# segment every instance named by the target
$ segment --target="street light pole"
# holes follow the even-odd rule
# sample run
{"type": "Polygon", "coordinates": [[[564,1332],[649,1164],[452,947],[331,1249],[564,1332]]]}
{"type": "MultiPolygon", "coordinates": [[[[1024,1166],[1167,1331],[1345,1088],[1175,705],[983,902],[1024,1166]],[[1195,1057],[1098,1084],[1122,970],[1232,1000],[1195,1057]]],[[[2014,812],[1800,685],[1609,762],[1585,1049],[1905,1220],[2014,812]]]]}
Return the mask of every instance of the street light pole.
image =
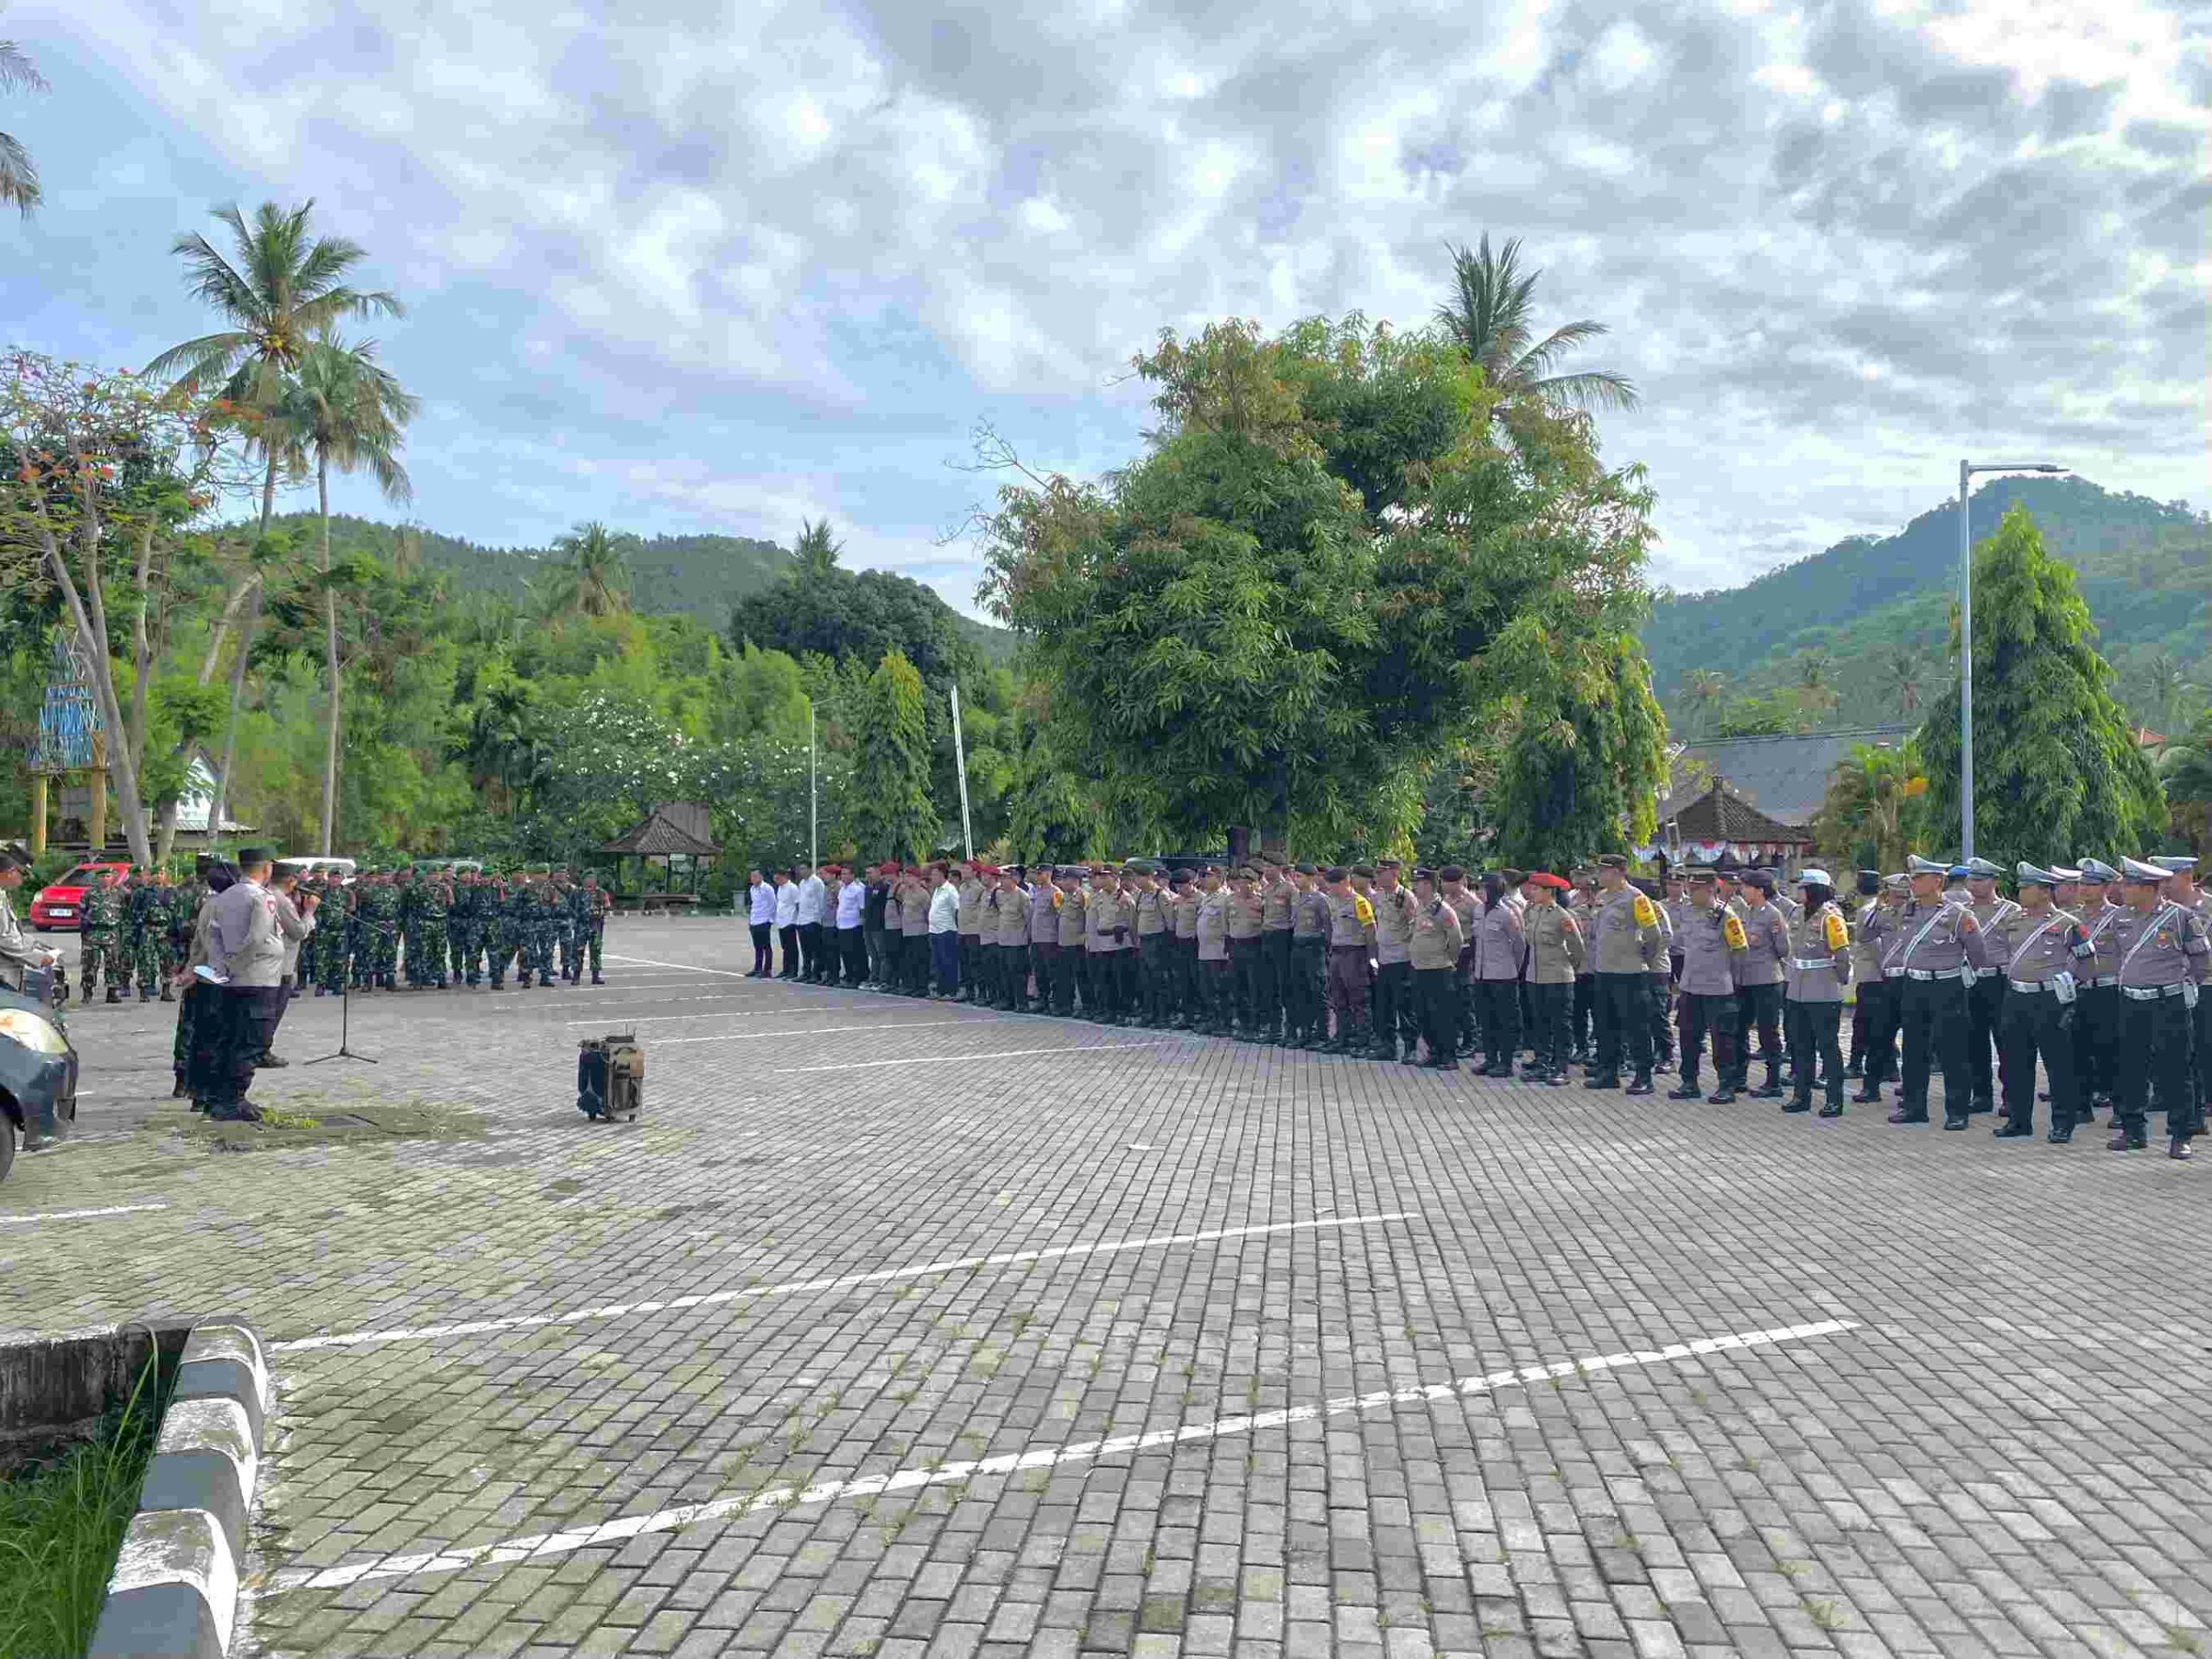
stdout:
{"type": "Polygon", "coordinates": [[[1961,651],[1961,861],[1974,857],[1974,780],[1972,713],[1972,596],[1970,513],[1970,480],[1977,474],[2032,472],[2049,474],[2069,470],[2051,463],[1979,464],[1962,459],[1959,466],[1959,514],[1961,651]]]}
{"type": "Polygon", "coordinates": [[[815,713],[813,701],[810,696],[807,700],[809,720],[810,823],[810,872],[818,866],[818,836],[817,796],[817,760],[815,713]]]}

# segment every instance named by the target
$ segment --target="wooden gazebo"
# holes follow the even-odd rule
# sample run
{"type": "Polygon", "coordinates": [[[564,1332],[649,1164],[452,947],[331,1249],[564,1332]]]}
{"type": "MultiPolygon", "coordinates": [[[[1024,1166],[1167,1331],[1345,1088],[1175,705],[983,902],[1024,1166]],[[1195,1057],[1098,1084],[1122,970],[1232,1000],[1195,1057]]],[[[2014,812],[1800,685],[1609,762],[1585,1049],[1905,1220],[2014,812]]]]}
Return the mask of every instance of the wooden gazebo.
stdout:
{"type": "Polygon", "coordinates": [[[718,861],[721,850],[709,837],[711,824],[709,806],[702,802],[658,803],[648,815],[628,832],[596,849],[597,859],[612,862],[610,889],[619,899],[633,899],[645,910],[686,908],[697,904],[701,874],[718,861]],[[650,880],[656,865],[663,871],[658,887],[650,880]],[[628,879],[634,870],[634,885],[628,879]]]}

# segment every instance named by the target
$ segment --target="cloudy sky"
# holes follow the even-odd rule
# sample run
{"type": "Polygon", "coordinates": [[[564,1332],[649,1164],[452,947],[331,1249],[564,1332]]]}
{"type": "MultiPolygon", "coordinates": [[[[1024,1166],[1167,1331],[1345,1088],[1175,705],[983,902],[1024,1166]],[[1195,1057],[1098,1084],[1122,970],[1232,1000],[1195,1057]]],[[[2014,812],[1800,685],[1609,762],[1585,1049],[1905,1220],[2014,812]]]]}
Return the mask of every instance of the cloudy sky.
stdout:
{"type": "Polygon", "coordinates": [[[1646,461],[1660,494],[1660,577],[1682,588],[1731,585],[1856,531],[1886,531],[1942,496],[1959,456],[2059,460],[2109,486],[2207,503],[2212,10],[2199,0],[1834,0],[1834,3],[1242,0],[871,0],[571,8],[556,0],[352,7],[306,0],[16,0],[0,18],[53,85],[0,104],[0,124],[32,147],[48,194],[35,219],[0,224],[0,317],[23,345],[124,366],[214,325],[186,298],[168,245],[221,201],[315,199],[318,223],[371,249],[365,277],[408,300],[409,318],[376,327],[389,362],[426,402],[408,449],[423,524],[485,543],[531,545],[589,516],[642,531],[716,530],[790,542],[803,516],[830,518],[855,563],[899,568],[972,609],[973,550],[939,544],[989,483],[957,469],[988,419],[1036,467],[1092,474],[1130,457],[1143,410],[1124,365],[1160,329],[1239,314],[1273,327],[1315,312],[1424,321],[1445,293],[1449,243],[1517,234],[1541,267],[1540,321],[1595,316],[1614,330],[1581,359],[1635,378],[1645,408],[1605,422],[1608,458],[1646,461]]]}

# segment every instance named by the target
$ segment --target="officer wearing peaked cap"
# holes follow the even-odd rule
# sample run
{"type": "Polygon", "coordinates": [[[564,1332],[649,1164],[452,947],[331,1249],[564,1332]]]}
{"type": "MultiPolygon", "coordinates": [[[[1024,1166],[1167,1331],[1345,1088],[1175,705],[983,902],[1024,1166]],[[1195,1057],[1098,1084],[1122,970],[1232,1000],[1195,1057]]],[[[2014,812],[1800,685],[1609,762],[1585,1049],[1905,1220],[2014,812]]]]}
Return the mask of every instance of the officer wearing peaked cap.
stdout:
{"type": "Polygon", "coordinates": [[[1970,1096],[1964,1086],[1967,976],[1988,965],[1982,931],[1969,909],[1947,897],[1944,885],[1954,866],[1914,855],[1907,860],[1912,896],[1899,913],[1896,945],[1884,964],[1891,979],[1900,979],[1898,1013],[1904,1033],[1903,1083],[1900,1106],[1888,1119],[1893,1124],[1926,1123],[1931,1062],[1939,1059],[1946,1082],[1944,1129],[1955,1131],[1966,1128],[1970,1096]]]}
{"type": "Polygon", "coordinates": [[[2113,929],[2126,912],[2116,887],[2120,872],[2094,856],[2079,860],[2075,912],[2084,927],[2094,952],[2082,968],[2082,986],[2077,997],[2075,1036],[2078,1120],[2088,1122],[2100,1105],[2110,1110],[2115,1098],[2120,1001],[2113,929]]]}
{"type": "Polygon", "coordinates": [[[2024,861],[2015,867],[2021,896],[2018,904],[1989,925],[1986,934],[1993,971],[1988,977],[2000,986],[2003,999],[1999,1023],[2000,1065],[2005,1122],[1993,1132],[1997,1138],[2026,1138],[2033,1134],[2036,1066],[2039,1057],[2050,1080],[2051,1126],[2048,1139],[2056,1144],[2069,1141],[2075,1121],[2077,1077],[2073,1052],[2075,1001],[2080,974],[2094,953],[2078,918],[2055,901],[2063,880],[2057,873],[2024,861]]]}
{"type": "Polygon", "coordinates": [[[2165,890],[2173,873],[2156,864],[2123,858],[2120,870],[2127,912],[2114,924],[2114,947],[2120,956],[2118,1088],[2113,1151],[2135,1149],[2145,1145],[2145,1118],[2153,1090],[2167,1115],[2170,1158],[2188,1160],[2190,1141],[2202,1129],[2200,1103],[2190,1090],[2190,1053],[2195,1011],[2203,1000],[2198,982],[2212,949],[2202,918],[2174,901],[2165,890]]]}
{"type": "MultiPolygon", "coordinates": [[[[2200,988],[2192,1020],[2190,1087],[2200,1115],[2212,1103],[2212,957],[2200,959],[2197,982],[2200,988]]],[[[2171,873],[2166,890],[2168,899],[2198,917],[2212,930],[2212,896],[2196,880],[2196,860],[2192,857],[2160,855],[2150,861],[2171,873]]]]}
{"type": "MultiPolygon", "coordinates": [[[[1969,1112],[1980,1113],[1992,1110],[1995,1097],[1990,1066],[1994,1054],[2000,1073],[2003,1066],[1999,1032],[2005,991],[1999,976],[1993,973],[1977,977],[1968,993],[1968,1017],[1967,1036],[1967,1072],[1970,1090],[1969,1112]]],[[[2019,906],[1999,893],[1996,883],[2002,872],[1998,865],[1976,856],[1965,861],[1966,903],[1986,935],[2018,912],[2019,906]]],[[[1947,1096],[1956,1087],[1946,1074],[1947,1096]]]]}

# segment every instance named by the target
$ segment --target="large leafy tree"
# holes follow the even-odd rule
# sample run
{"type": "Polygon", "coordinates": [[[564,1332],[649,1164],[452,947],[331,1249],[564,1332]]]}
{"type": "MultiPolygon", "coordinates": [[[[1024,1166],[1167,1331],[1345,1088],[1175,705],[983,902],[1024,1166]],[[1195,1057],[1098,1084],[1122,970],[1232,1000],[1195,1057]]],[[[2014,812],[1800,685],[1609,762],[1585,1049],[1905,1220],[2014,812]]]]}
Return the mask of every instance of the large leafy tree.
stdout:
{"type": "Polygon", "coordinates": [[[1452,248],[1454,291],[1449,302],[1437,310],[1436,321],[1482,371],[1488,384],[1510,400],[1532,399],[1549,407],[1635,409],[1640,398],[1631,380],[1608,371],[1554,372],[1561,359],[1578,346],[1610,332],[1605,324],[1586,319],[1565,323],[1538,341],[1532,319],[1534,290],[1541,271],[1522,270],[1520,239],[1509,238],[1494,253],[1486,232],[1475,250],[1452,248]]]}
{"type": "MultiPolygon", "coordinates": [[[[173,378],[187,390],[216,392],[234,423],[264,459],[260,531],[266,539],[280,467],[299,452],[281,417],[300,365],[312,345],[347,319],[376,315],[401,316],[404,307],[389,292],[356,289],[346,279],[366,251],[349,238],[314,235],[311,199],[288,211],[265,201],[250,225],[235,204],[216,210],[215,218],[231,233],[229,255],[196,232],[178,237],[171,251],[184,261],[190,291],[221,315],[228,327],[168,348],[148,365],[149,376],[173,378]]],[[[263,601],[266,579],[253,581],[238,635],[223,753],[216,773],[210,824],[219,826],[226,806],[248,663],[263,601]]]]}
{"type": "Polygon", "coordinates": [[[1082,760],[1104,794],[1137,798],[1167,836],[1186,846],[1256,824],[1265,842],[1389,846],[1418,823],[1428,775],[1525,688],[1515,682],[1527,658],[1494,651],[1509,624],[1526,617],[1558,652],[1621,634],[1640,606],[1649,495],[1637,474],[1608,473],[1595,461],[1586,423],[1532,402],[1506,411],[1467,358],[1444,340],[1399,334],[1357,318],[1306,322],[1270,340],[1243,321],[1214,325],[1187,343],[1170,334],[1135,366],[1155,387],[1159,425],[1145,457],[1096,486],[1053,477],[1006,486],[987,527],[986,604],[1024,634],[1033,664],[1053,684],[1054,747],[1082,760]]]}
{"type": "MultiPolygon", "coordinates": [[[[2015,860],[2140,854],[2163,832],[2166,817],[2156,775],[2135,740],[2133,726],[2113,695],[2113,671],[2095,650],[2095,631],[2070,569],[2048,554],[2028,511],[2016,505],[1973,555],[1976,853],[2009,867],[2015,860]]],[[[1960,826],[1958,695],[1955,679],[1918,734],[1929,783],[1925,820],[1931,836],[1955,837],[1960,826]]]]}
{"type": "Polygon", "coordinates": [[[1650,688],[1649,668],[1633,636],[1625,632],[1560,638],[1525,618],[1507,628],[1497,650],[1518,692],[1506,701],[1507,730],[1500,766],[1485,800],[1496,861],[1529,869],[1563,869],[1579,859],[1648,842],[1653,834],[1656,798],[1666,779],[1664,716],[1650,688]]]}
{"type": "Polygon", "coordinates": [[[920,858],[931,850],[940,829],[940,818],[928,795],[931,759],[921,678],[914,665],[897,651],[886,653],[856,698],[846,722],[854,740],[854,769],[846,825],[863,857],[894,855],[906,861],[920,858]]]}
{"type": "Polygon", "coordinates": [[[977,652],[962,636],[959,616],[934,591],[911,579],[877,570],[850,571],[836,565],[817,565],[804,580],[778,584],[742,599],[734,607],[728,632],[732,643],[802,658],[812,654],[855,663],[870,672],[887,652],[897,651],[935,689],[958,677],[964,685],[981,669],[977,652]]]}
{"type": "Polygon", "coordinates": [[[401,504],[411,499],[411,486],[398,457],[404,427],[419,404],[377,361],[373,341],[346,346],[334,336],[314,343],[304,353],[278,419],[289,441],[307,452],[315,472],[320,524],[320,567],[328,697],[319,852],[331,854],[336,826],[341,730],[342,676],[337,588],[342,574],[334,568],[331,548],[328,486],[330,473],[369,472],[387,499],[401,504]]]}
{"type": "MultiPolygon", "coordinates": [[[[26,218],[41,200],[42,193],[35,166],[24,145],[6,132],[0,132],[0,203],[14,204],[26,218]]],[[[44,91],[47,83],[14,41],[0,40],[0,91],[44,91]]]]}

